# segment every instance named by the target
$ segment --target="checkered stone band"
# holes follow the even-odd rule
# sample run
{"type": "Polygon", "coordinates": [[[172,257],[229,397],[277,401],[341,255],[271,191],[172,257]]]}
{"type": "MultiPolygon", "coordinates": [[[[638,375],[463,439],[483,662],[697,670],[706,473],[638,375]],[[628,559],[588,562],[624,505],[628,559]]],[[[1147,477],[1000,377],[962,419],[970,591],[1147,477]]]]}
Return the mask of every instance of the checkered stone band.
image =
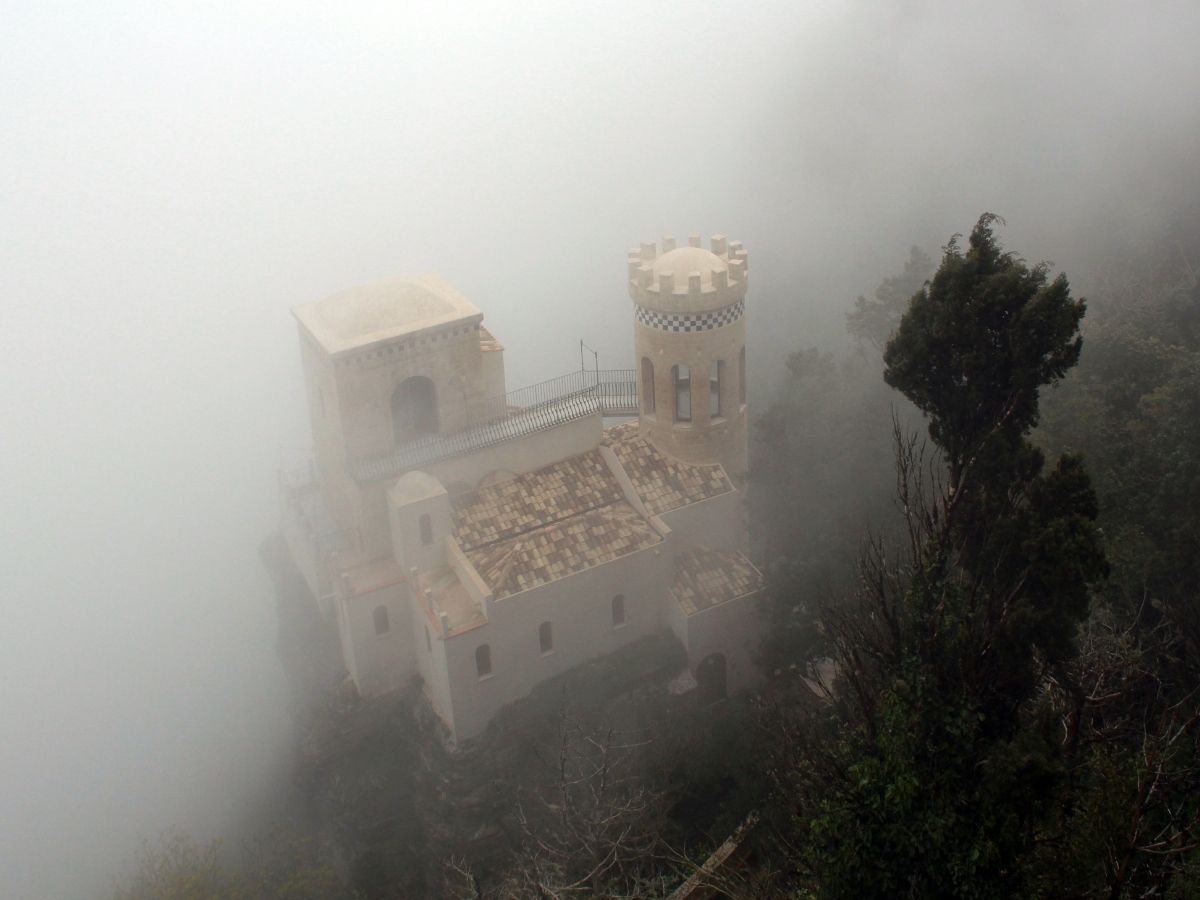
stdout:
{"type": "Polygon", "coordinates": [[[665,313],[647,309],[635,304],[635,317],[638,322],[649,327],[661,330],[675,332],[697,332],[715,329],[736,322],[744,315],[744,299],[734,304],[720,309],[699,314],[665,313]]]}

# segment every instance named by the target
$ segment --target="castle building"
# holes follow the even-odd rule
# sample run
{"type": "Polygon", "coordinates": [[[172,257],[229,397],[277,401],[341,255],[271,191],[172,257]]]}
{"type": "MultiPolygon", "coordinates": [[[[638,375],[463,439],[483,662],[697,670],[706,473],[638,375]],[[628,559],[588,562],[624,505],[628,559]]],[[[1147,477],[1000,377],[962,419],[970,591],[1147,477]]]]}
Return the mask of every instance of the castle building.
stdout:
{"type": "Polygon", "coordinates": [[[502,345],[483,327],[481,311],[436,275],[382,281],[295,308],[315,454],[307,478],[284,482],[284,532],[290,552],[326,616],[335,619],[347,671],[362,695],[386,693],[419,676],[427,700],[455,742],[478,736],[497,712],[555,674],[667,629],[685,648],[689,667],[674,684],[716,698],[754,683],[761,575],[747,558],[742,489],[747,459],[745,320],[748,256],[740,244],[714,235],[707,250],[695,234],[687,244],[645,242],[627,259],[637,365],[631,370],[583,370],[513,392],[506,389],[502,345]]]}

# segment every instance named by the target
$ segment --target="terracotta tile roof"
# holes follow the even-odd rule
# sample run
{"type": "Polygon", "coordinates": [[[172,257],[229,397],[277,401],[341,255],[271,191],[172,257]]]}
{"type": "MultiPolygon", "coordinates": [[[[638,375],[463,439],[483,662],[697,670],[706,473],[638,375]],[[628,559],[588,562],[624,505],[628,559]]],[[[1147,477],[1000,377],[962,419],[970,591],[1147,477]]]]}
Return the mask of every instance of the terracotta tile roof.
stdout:
{"type": "Polygon", "coordinates": [[[731,491],[733,487],[723,468],[719,464],[691,465],[669,458],[639,436],[637,422],[629,422],[606,429],[604,441],[614,451],[646,507],[654,515],[731,491]]]}
{"type": "Polygon", "coordinates": [[[492,590],[496,599],[536,587],[609,561],[625,554],[661,543],[662,537],[627,502],[623,501],[576,515],[487,546],[467,552],[468,558],[492,590]]]}
{"type": "Polygon", "coordinates": [[[757,591],[762,585],[762,576],[741,552],[711,550],[706,548],[696,548],[676,555],[672,595],[686,614],[690,615],[732,599],[757,591]]]}
{"type": "Polygon", "coordinates": [[[624,497],[619,485],[598,451],[591,451],[513,479],[452,497],[455,536],[465,551],[491,544],[590,510],[623,501],[624,497]]]}

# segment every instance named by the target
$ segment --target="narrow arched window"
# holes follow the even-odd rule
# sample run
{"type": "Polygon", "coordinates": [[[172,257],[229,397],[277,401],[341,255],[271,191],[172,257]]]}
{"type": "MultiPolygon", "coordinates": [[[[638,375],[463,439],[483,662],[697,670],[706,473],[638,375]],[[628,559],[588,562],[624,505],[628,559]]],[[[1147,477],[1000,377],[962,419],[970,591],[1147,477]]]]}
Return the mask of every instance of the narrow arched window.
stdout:
{"type": "Polygon", "coordinates": [[[425,640],[427,652],[432,653],[432,646],[430,632],[428,626],[424,627],[425,640]]]}
{"type": "Polygon", "coordinates": [[[739,388],[739,401],[743,406],[746,402],[746,360],[745,347],[742,347],[739,356],[739,370],[738,374],[739,388]]]}
{"type": "Polygon", "coordinates": [[[550,621],[545,621],[539,627],[539,640],[540,650],[542,654],[550,653],[553,649],[553,642],[552,625],[550,621]]]}
{"type": "Polygon", "coordinates": [[[691,421],[692,416],[691,405],[691,388],[690,369],[686,364],[680,363],[672,367],[672,378],[674,390],[675,420],[682,422],[691,421]]]}
{"type": "Polygon", "coordinates": [[[655,409],[655,398],[654,367],[652,361],[647,357],[643,357],[641,364],[641,377],[642,411],[646,413],[653,413],[655,409]]]}
{"type": "Polygon", "coordinates": [[[478,647],[475,652],[475,658],[478,677],[482,678],[492,674],[492,664],[489,644],[483,644],[478,647]]]}
{"type": "Polygon", "coordinates": [[[725,362],[717,359],[710,370],[709,417],[718,417],[722,414],[721,397],[722,384],[725,362]]]}
{"type": "Polygon", "coordinates": [[[611,604],[612,620],[613,627],[618,627],[626,623],[625,604],[625,598],[621,593],[612,598],[611,604]]]}
{"type": "Polygon", "coordinates": [[[390,630],[390,626],[387,607],[381,605],[376,607],[373,613],[373,621],[375,634],[380,635],[385,634],[390,630]]]}
{"type": "Polygon", "coordinates": [[[433,543],[432,526],[430,514],[422,514],[419,519],[419,526],[420,538],[422,545],[429,545],[433,543]]]}

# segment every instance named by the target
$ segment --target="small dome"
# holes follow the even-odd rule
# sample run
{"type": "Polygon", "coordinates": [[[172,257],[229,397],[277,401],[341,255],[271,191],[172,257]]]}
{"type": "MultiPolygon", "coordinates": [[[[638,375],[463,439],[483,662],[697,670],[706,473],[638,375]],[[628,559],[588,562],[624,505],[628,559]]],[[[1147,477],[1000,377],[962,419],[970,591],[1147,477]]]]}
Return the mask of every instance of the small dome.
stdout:
{"type": "Polygon", "coordinates": [[[712,286],[712,271],[728,271],[728,266],[723,259],[710,251],[701,247],[685,246],[668,251],[657,258],[652,266],[655,282],[662,273],[673,272],[675,288],[686,288],[690,274],[700,272],[702,289],[712,286]]]}
{"type": "Polygon", "coordinates": [[[746,290],[745,255],[740,242],[730,242],[722,235],[713,235],[710,250],[700,246],[698,236],[692,235],[687,246],[676,247],[672,238],[664,238],[664,245],[671,248],[657,256],[655,242],[644,242],[627,257],[630,296],[640,308],[668,314],[698,315],[729,307],[744,299],[746,290]]]}

